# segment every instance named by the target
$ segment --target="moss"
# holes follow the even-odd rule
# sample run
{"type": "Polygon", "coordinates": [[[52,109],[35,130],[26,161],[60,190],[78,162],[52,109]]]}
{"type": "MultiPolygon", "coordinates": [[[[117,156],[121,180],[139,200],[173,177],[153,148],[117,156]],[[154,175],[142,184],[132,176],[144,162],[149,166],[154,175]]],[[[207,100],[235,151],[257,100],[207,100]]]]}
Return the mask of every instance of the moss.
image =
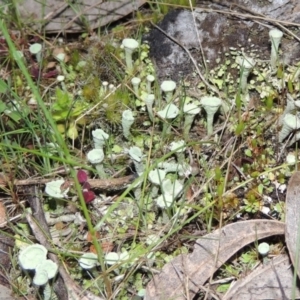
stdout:
{"type": "Polygon", "coordinates": [[[72,49],[72,52],[70,56],[69,64],[73,66],[75,68],[79,62],[81,58],[80,53],[78,49],[74,49],[73,51],[72,49]]]}
{"type": "Polygon", "coordinates": [[[118,81],[116,79],[124,78],[124,72],[121,68],[117,62],[119,56],[118,52],[120,50],[108,43],[104,46],[101,42],[97,42],[89,46],[88,51],[86,58],[87,65],[84,71],[83,76],[85,78],[89,78],[91,75],[100,78],[101,81],[107,81],[110,83],[114,83],[118,81]]]}
{"type": "Polygon", "coordinates": [[[85,85],[82,90],[82,94],[85,99],[90,102],[95,102],[99,99],[98,98],[100,87],[100,81],[98,77],[93,77],[88,84],[85,85]]]}
{"type": "Polygon", "coordinates": [[[126,88],[122,87],[118,89],[117,88],[116,92],[106,99],[104,101],[104,105],[102,106],[106,107],[105,114],[107,119],[110,123],[117,124],[121,122],[121,117],[122,113],[128,106],[130,102],[130,96],[126,88]]]}
{"type": "Polygon", "coordinates": [[[223,209],[227,210],[228,211],[238,209],[240,205],[240,201],[236,195],[237,194],[231,194],[223,198],[223,209]]]}

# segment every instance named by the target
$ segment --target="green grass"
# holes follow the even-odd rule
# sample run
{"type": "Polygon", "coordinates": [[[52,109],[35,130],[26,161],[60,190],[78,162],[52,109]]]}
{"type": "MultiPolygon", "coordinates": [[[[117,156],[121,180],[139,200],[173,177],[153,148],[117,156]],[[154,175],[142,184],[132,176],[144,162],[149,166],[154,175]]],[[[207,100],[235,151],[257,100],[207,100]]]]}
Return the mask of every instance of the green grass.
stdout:
{"type": "MultiPolygon", "coordinates": [[[[27,210],[26,190],[13,184],[14,180],[49,178],[61,177],[54,171],[64,167],[70,172],[61,176],[74,181],[67,198],[63,200],[63,208],[72,214],[72,206],[80,213],[87,225],[78,225],[70,223],[51,225],[50,229],[68,228],[73,232],[66,238],[60,237],[60,246],[53,246],[52,252],[57,254],[62,264],[81,287],[107,299],[130,299],[138,293],[142,294],[149,280],[168,262],[178,255],[190,252],[195,239],[194,232],[199,229],[208,233],[237,219],[238,215],[253,219],[260,210],[264,195],[273,194],[273,182],[285,183],[295,167],[289,165],[277,157],[276,147],[268,140],[267,131],[271,126],[272,136],[276,134],[275,121],[278,115],[271,107],[277,91],[273,87],[269,97],[263,99],[260,107],[250,112],[246,110],[239,93],[235,94],[240,85],[237,77],[235,81],[230,77],[230,68],[221,64],[208,75],[211,83],[221,89],[228,99],[235,99],[236,107],[225,114],[221,122],[219,114],[215,119],[219,136],[205,137],[205,112],[194,123],[194,130],[186,143],[185,162],[194,166],[195,173],[187,177],[180,176],[175,172],[168,172],[167,177],[171,182],[182,181],[183,193],[167,208],[161,209],[151,197],[151,185],[148,179],[149,172],[176,155],[167,146],[173,141],[183,139],[181,130],[184,118],[182,109],[188,85],[178,85],[173,101],[180,109],[179,117],[172,121],[170,134],[163,131],[166,120],[157,119],[151,124],[144,106],[145,78],[149,72],[154,72],[154,67],[148,56],[149,49],[145,44],[134,54],[135,64],[133,75],[142,78],[139,95],[134,95],[130,83],[132,76],[126,73],[123,50],[113,45],[119,44],[126,33],[140,41],[146,29],[142,21],[134,29],[125,27],[118,31],[101,32],[101,40],[105,45],[84,39],[74,46],[66,41],[65,47],[74,47],[66,51],[70,58],[68,62],[59,62],[51,57],[50,40],[45,44],[43,66],[54,61],[66,79],[63,84],[40,77],[35,82],[31,75],[32,61],[25,59],[13,59],[19,46],[10,36],[8,27],[13,20],[17,28],[23,28],[17,15],[12,20],[2,19],[0,28],[8,47],[6,55],[1,61],[3,69],[7,68],[11,72],[7,79],[0,79],[0,94],[3,99],[0,103],[0,126],[1,172],[7,176],[9,184],[1,191],[7,196],[8,217],[22,216],[27,210]],[[77,169],[84,169],[93,177],[97,178],[96,170],[88,163],[86,155],[93,146],[92,130],[99,127],[108,132],[110,136],[104,147],[106,156],[104,164],[108,177],[121,177],[134,172],[127,152],[130,147],[137,146],[143,150],[145,170],[123,192],[103,192],[95,190],[97,200],[87,205],[82,194],[82,187],[77,178],[77,169]],[[77,261],[82,254],[90,251],[97,253],[99,267],[92,271],[83,271],[77,261]],[[130,137],[127,141],[122,135],[121,118],[124,109],[132,109],[135,118],[130,137]],[[105,259],[107,249],[127,256],[113,264],[109,264],[105,259]],[[106,93],[100,92],[104,80],[114,83],[117,91],[106,93]],[[67,137],[71,126],[76,127],[79,136],[73,140],[67,137]],[[31,96],[37,101],[37,109],[31,109],[27,103],[31,96]],[[271,117],[273,121],[269,127],[256,120],[271,117]],[[134,197],[137,183],[140,188],[140,197],[134,197]],[[216,76],[221,69],[224,73],[222,79],[216,76]],[[80,61],[87,63],[78,68],[80,61]],[[230,137],[222,139],[224,132],[230,137]],[[80,47],[85,43],[85,51],[80,47]],[[87,240],[88,232],[92,237],[87,240]]],[[[12,255],[11,284],[16,292],[23,296],[31,285],[31,277],[21,272],[17,260],[20,242],[35,243],[34,234],[25,222],[11,221],[3,232],[17,240],[12,255]]],[[[230,274],[238,277],[243,266],[258,259],[255,246],[241,255],[239,266],[227,265],[220,271],[221,277],[230,274]]],[[[44,213],[62,214],[57,205],[44,192],[44,187],[38,186],[44,213]]],[[[153,91],[157,100],[156,112],[164,108],[164,98],[156,81],[153,91]]],[[[284,219],[283,201],[270,204],[272,213],[278,212],[278,219],[284,219]]],[[[153,18],[170,5],[152,5],[153,18]]],[[[261,68],[254,69],[256,84],[262,78],[267,79],[261,68]]],[[[261,92],[255,84],[249,84],[249,90],[261,92]]],[[[228,286],[220,286],[220,290],[225,291],[228,286]]],[[[181,5],[188,5],[184,0],[181,5]]]]}
{"type": "MultiPolygon", "coordinates": [[[[58,132],[57,127],[49,111],[41,97],[40,92],[35,84],[22,60],[18,60],[17,63],[34,97],[37,101],[40,110],[34,118],[37,122],[36,126],[33,125],[26,114],[23,114],[24,111],[22,105],[26,105],[17,94],[11,91],[17,102],[22,106],[15,111],[20,114],[20,118],[24,121],[26,130],[20,135],[28,134],[37,146],[39,150],[33,151],[23,148],[17,143],[13,144],[9,137],[14,135],[14,132],[6,132],[2,137],[0,145],[1,146],[3,155],[7,164],[13,164],[12,156],[17,161],[16,164],[22,167],[25,162],[22,162],[22,158],[24,154],[29,152],[42,159],[42,168],[36,167],[41,171],[40,176],[50,173],[53,167],[53,162],[59,162],[64,166],[70,168],[70,173],[75,183],[75,187],[78,192],[78,196],[81,209],[86,220],[88,229],[92,236],[93,243],[97,252],[99,260],[104,276],[104,281],[106,281],[105,274],[106,267],[103,260],[103,252],[96,238],[94,228],[91,221],[90,214],[81,193],[81,187],[78,182],[75,171],[74,166],[78,164],[71,155],[69,149],[69,145],[63,140],[62,135],[58,132]],[[45,138],[50,143],[54,143],[56,146],[57,157],[50,154],[48,148],[41,145],[40,138],[45,138]],[[36,136],[38,131],[41,136],[36,136]],[[45,137],[51,137],[49,139],[45,137]]],[[[2,21],[0,25],[1,30],[9,47],[9,50],[12,55],[17,51],[10,37],[5,23],[2,21]]],[[[8,89],[4,81],[2,81],[2,87],[3,85],[7,91],[8,89]]]]}

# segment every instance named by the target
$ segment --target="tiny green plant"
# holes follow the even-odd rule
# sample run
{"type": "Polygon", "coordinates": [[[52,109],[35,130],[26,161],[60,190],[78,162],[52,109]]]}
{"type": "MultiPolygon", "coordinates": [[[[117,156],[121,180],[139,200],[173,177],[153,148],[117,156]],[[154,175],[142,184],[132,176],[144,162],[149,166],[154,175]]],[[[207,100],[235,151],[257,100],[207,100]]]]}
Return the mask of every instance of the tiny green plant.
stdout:
{"type": "MultiPolygon", "coordinates": [[[[268,63],[245,56],[244,50],[231,49],[223,62],[219,59],[218,66],[205,74],[207,80],[214,85],[216,93],[210,96],[204,83],[194,84],[194,74],[177,83],[171,78],[157,78],[148,45],[141,43],[143,33],[149,31],[145,19],[139,19],[136,25],[121,25],[108,31],[101,31],[101,39],[95,35],[82,34],[80,44],[75,46],[66,39],[63,43],[37,37],[20,45],[13,42],[4,21],[0,21],[0,28],[5,38],[3,45],[9,57],[3,68],[12,69],[11,76],[0,79],[0,93],[3,100],[0,104],[0,128],[1,170],[6,176],[3,191],[11,197],[8,207],[13,203],[15,210],[22,216],[27,210],[29,195],[22,197],[18,183],[25,179],[36,180],[36,197],[40,196],[51,234],[54,254],[62,247],[61,262],[75,281],[88,291],[108,299],[129,299],[147,295],[146,286],[154,274],[177,255],[190,252],[199,229],[210,232],[228,222],[237,221],[241,218],[253,218],[268,205],[264,213],[283,221],[285,212],[282,199],[272,203],[276,189],[276,199],[284,195],[277,186],[285,184],[297,165],[297,156],[282,163],[286,148],[279,149],[277,142],[293,147],[297,140],[298,119],[297,104],[299,66],[288,66],[281,63],[277,45],[271,73],[268,63]],[[289,102],[284,111],[275,111],[282,100],[289,102]],[[52,55],[52,48],[65,50],[59,55],[52,55]],[[114,189],[117,180],[121,189],[114,189]],[[55,70],[46,70],[50,64],[55,70]],[[20,54],[23,45],[26,51],[20,54]]],[[[248,272],[261,259],[256,246],[239,255],[234,263],[225,265],[216,276],[232,276],[238,279],[244,271],[248,272]]],[[[182,0],[148,3],[154,9],[151,18],[172,7],[193,7],[195,2],[182,0]]],[[[39,279],[29,276],[30,280],[46,286],[49,275],[45,268],[36,266],[39,279]]],[[[22,238],[30,244],[34,233],[28,227],[22,230],[22,238]]],[[[23,278],[15,279],[24,295],[29,297],[23,278]]],[[[9,225],[15,234],[20,234],[21,226],[11,221],[9,225]]],[[[218,292],[225,292],[228,288],[228,283],[219,285],[218,292]]],[[[33,193],[29,185],[23,191],[33,193]]],[[[90,25],[81,17],[88,31],[90,25]]],[[[79,12],[76,5],[71,5],[74,11],[79,12]]]]}

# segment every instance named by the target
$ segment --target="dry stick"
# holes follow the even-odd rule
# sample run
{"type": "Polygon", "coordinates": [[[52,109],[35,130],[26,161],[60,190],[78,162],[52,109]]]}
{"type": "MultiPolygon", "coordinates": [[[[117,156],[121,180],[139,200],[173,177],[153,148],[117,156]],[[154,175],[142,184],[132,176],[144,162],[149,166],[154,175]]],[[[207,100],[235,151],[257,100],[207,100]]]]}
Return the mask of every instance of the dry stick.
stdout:
{"type": "Polygon", "coordinates": [[[43,26],[47,25],[50,21],[65,10],[69,5],[68,3],[63,3],[63,4],[56,8],[45,16],[44,16],[43,20],[45,21],[43,24],[43,26]]]}
{"type": "MultiPolygon", "coordinates": [[[[294,26],[299,27],[300,25],[299,23],[297,23],[270,18],[266,16],[261,14],[255,14],[257,13],[253,12],[254,15],[250,14],[245,14],[234,12],[225,11],[221,10],[213,10],[219,13],[223,13],[242,17],[251,19],[252,18],[261,20],[266,21],[270,23],[274,23],[279,25],[277,26],[282,26],[281,24],[288,26],[294,26]]],[[[295,35],[288,31],[291,34],[299,41],[299,38],[295,35]]],[[[209,11],[212,11],[208,9],[206,9],[209,11]]]]}
{"type": "Polygon", "coordinates": [[[76,14],[74,18],[69,21],[65,26],[64,24],[63,30],[62,28],[61,32],[70,28],[74,22],[90,9],[93,9],[100,4],[104,2],[102,0],[100,1],[95,3],[94,5],[90,6],[89,6],[81,12],[77,13],[77,16],[76,14]]]}
{"type": "Polygon", "coordinates": [[[234,281],[236,278],[235,276],[230,276],[232,277],[228,277],[223,279],[216,280],[210,283],[211,285],[222,284],[223,284],[234,281]]]}
{"type": "Polygon", "coordinates": [[[220,297],[213,293],[212,292],[210,289],[205,287],[206,286],[201,285],[197,286],[199,287],[199,291],[201,289],[205,291],[207,295],[208,292],[209,294],[209,296],[216,300],[220,300],[220,297]]]}
{"type": "Polygon", "coordinates": [[[162,29],[151,21],[152,26],[153,26],[160,31],[167,37],[182,48],[189,56],[191,60],[197,71],[200,78],[210,90],[211,90],[215,93],[221,98],[220,92],[213,86],[210,84],[208,82],[203,75],[200,70],[197,64],[197,63],[191,54],[189,50],[174,38],[172,37],[162,29]]]}
{"type": "Polygon", "coordinates": [[[192,4],[191,0],[189,0],[189,4],[192,11],[192,15],[194,24],[197,37],[200,48],[201,53],[202,57],[202,61],[205,69],[207,72],[207,66],[205,57],[202,45],[200,38],[199,31],[197,29],[196,24],[196,20],[192,4]]]}
{"type": "MultiPolygon", "coordinates": [[[[62,32],[63,34],[63,31],[68,29],[78,17],[79,17],[85,12],[80,13],[79,15],[77,15],[64,26],[57,34],[54,40],[55,42],[57,39],[61,34],[62,32]]],[[[102,0],[92,6],[91,8],[93,8],[98,5],[102,3],[103,2],[102,0]]],[[[67,6],[71,5],[68,2],[67,6]]]]}
{"type": "MultiPolygon", "coordinates": [[[[135,174],[123,177],[119,178],[103,179],[88,179],[87,181],[93,189],[98,189],[108,191],[118,191],[127,188],[136,178],[135,174]]],[[[43,185],[53,181],[53,179],[27,179],[25,180],[17,180],[13,181],[13,185],[16,186],[29,186],[38,185],[42,184],[43,185]]],[[[0,181],[0,188],[6,187],[6,186],[12,182],[6,181],[3,177],[0,181]]],[[[65,179],[65,181],[69,181],[71,184],[75,182],[74,181],[69,179],[65,179]]]]}
{"type": "MultiPolygon", "coordinates": [[[[267,17],[262,14],[257,13],[243,6],[236,4],[233,3],[232,5],[233,5],[254,15],[254,16],[258,16],[262,17],[262,19],[266,21],[275,23],[275,24],[283,30],[290,34],[291,35],[296,39],[299,41],[300,41],[300,38],[298,37],[293,33],[285,27],[278,22],[278,20],[271,19],[267,17]]],[[[298,26],[300,25],[300,24],[295,25],[298,26]]]]}
{"type": "MultiPolygon", "coordinates": [[[[276,24],[279,27],[291,35],[297,40],[300,42],[300,38],[297,36],[292,32],[282,25],[282,24],[290,26],[295,26],[299,27],[300,25],[299,23],[295,23],[291,22],[278,20],[271,18],[265,16],[261,14],[259,14],[236,4],[231,4],[237,6],[251,13],[252,14],[244,14],[236,12],[206,8],[201,8],[201,10],[212,12],[212,11],[223,14],[227,14],[237,16],[243,18],[253,19],[257,19],[276,24]]],[[[259,23],[262,25],[264,24],[259,23]]]]}

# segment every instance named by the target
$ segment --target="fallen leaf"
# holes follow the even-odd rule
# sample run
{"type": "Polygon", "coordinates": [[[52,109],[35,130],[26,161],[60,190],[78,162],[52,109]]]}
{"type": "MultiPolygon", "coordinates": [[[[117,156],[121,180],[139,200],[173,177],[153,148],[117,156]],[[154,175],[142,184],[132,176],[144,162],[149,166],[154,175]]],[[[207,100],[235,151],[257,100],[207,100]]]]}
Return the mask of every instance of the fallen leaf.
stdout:
{"type": "Polygon", "coordinates": [[[60,189],[63,193],[64,192],[69,190],[71,186],[71,182],[68,180],[66,180],[61,184],[60,189]]]}
{"type": "Polygon", "coordinates": [[[299,287],[293,287],[293,279],[294,273],[292,268],[290,268],[290,258],[286,255],[280,255],[270,260],[267,265],[262,265],[252,272],[246,277],[234,283],[234,284],[222,299],[225,300],[246,300],[269,299],[293,299],[293,290],[295,289],[294,297],[299,299],[300,295],[299,287]]]}
{"type": "Polygon", "coordinates": [[[7,183],[8,179],[6,175],[4,174],[6,173],[0,172],[0,185],[5,185],[7,183]]]}
{"type": "Polygon", "coordinates": [[[285,227],[284,223],[276,221],[264,220],[251,220],[241,222],[233,223],[226,226],[198,239],[195,244],[194,251],[190,254],[184,254],[176,257],[164,266],[160,274],[154,276],[147,286],[144,300],[164,300],[173,299],[180,300],[193,298],[200,288],[214,273],[222,265],[235,253],[241,249],[246,245],[263,238],[274,235],[283,235],[285,227]]]}
{"type": "Polygon", "coordinates": [[[69,56],[67,56],[67,55],[64,48],[54,48],[53,53],[52,51],[52,55],[56,58],[59,54],[63,54],[65,55],[64,58],[64,63],[68,62],[69,58],[69,56]]]}
{"type": "Polygon", "coordinates": [[[6,209],[3,203],[1,201],[0,203],[0,228],[4,228],[7,224],[7,218],[6,209]]]}
{"type": "Polygon", "coordinates": [[[95,254],[97,254],[97,251],[94,245],[92,244],[91,246],[90,244],[89,251],[95,254]]]}
{"type": "MultiPolygon", "coordinates": [[[[90,232],[88,232],[87,235],[86,239],[88,242],[92,242],[92,236],[90,232]]],[[[96,238],[99,239],[101,238],[101,236],[99,232],[95,232],[96,238]]]]}
{"type": "Polygon", "coordinates": [[[58,75],[59,74],[57,70],[55,69],[56,70],[52,70],[42,74],[42,77],[46,79],[51,78],[56,78],[58,75]]]}
{"type": "Polygon", "coordinates": [[[84,199],[87,204],[93,201],[96,197],[95,193],[93,191],[89,190],[85,190],[84,192],[83,190],[83,195],[84,199]]]}
{"type": "Polygon", "coordinates": [[[87,182],[84,182],[82,185],[82,189],[83,191],[87,190],[87,191],[91,189],[91,185],[87,182]]]}
{"type": "Polygon", "coordinates": [[[108,242],[102,242],[101,245],[102,249],[104,253],[107,253],[112,251],[114,247],[114,244],[112,242],[106,241],[108,242]]]}
{"type": "Polygon", "coordinates": [[[77,173],[77,178],[80,184],[85,184],[83,183],[87,182],[88,178],[87,174],[84,170],[80,169],[79,169],[77,173]]]}
{"type": "Polygon", "coordinates": [[[286,222],[286,226],[285,237],[287,246],[291,260],[297,272],[299,279],[300,277],[300,261],[299,263],[300,255],[299,257],[300,249],[300,223],[299,225],[300,219],[300,172],[295,172],[290,179],[288,185],[286,197],[286,217],[285,215],[286,222]],[[295,264],[298,262],[298,265],[295,264]]]}
{"type": "Polygon", "coordinates": [[[186,190],[186,199],[189,203],[192,199],[194,194],[192,188],[189,186],[186,190]]]}
{"type": "MultiPolygon", "coordinates": [[[[113,250],[114,246],[114,244],[110,242],[103,242],[102,244],[101,242],[102,251],[105,253],[111,252],[113,250]]],[[[90,252],[97,254],[97,252],[94,245],[90,245],[90,252]]]]}
{"type": "Polygon", "coordinates": [[[55,225],[55,229],[61,231],[59,230],[63,230],[65,228],[65,224],[62,222],[57,222],[55,225]]]}
{"type": "Polygon", "coordinates": [[[2,285],[0,285],[0,299],[7,300],[15,300],[16,298],[12,296],[12,293],[11,289],[8,288],[2,285]]]}
{"type": "Polygon", "coordinates": [[[55,67],[57,64],[57,62],[51,61],[53,62],[48,62],[45,68],[47,70],[55,68],[55,67]]]}

